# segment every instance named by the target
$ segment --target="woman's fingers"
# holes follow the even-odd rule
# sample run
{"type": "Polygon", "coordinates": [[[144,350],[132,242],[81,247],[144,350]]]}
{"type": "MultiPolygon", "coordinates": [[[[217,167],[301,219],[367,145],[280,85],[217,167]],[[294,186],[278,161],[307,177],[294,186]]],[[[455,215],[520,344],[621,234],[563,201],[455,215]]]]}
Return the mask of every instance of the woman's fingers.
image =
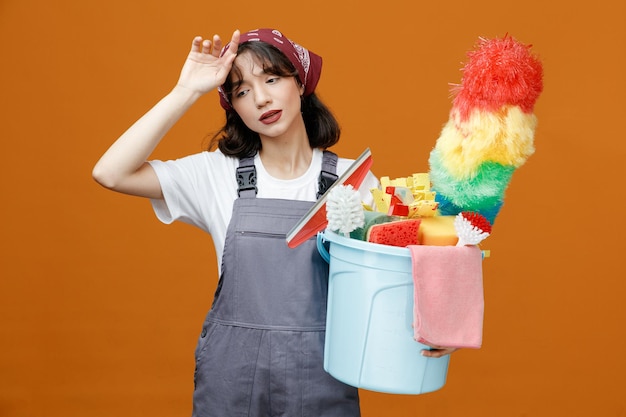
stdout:
{"type": "Polygon", "coordinates": [[[457,348],[453,348],[435,347],[437,348],[425,349],[421,351],[421,352],[423,356],[434,358],[439,358],[446,355],[450,354],[457,350],[457,348]]]}
{"type": "MultiPolygon", "coordinates": [[[[213,56],[218,57],[219,57],[222,47],[222,43],[221,38],[216,33],[213,37],[213,49],[211,52],[213,56]]],[[[209,54],[209,51],[205,52],[209,54]]]]}
{"type": "Polygon", "coordinates": [[[192,40],[191,52],[201,52],[203,41],[202,37],[201,36],[197,36],[192,40]]]}
{"type": "Polygon", "coordinates": [[[207,54],[211,54],[215,56],[219,56],[219,50],[221,47],[221,41],[218,35],[214,35],[213,39],[213,43],[208,39],[204,39],[200,36],[195,37],[192,42],[191,52],[198,53],[207,54]]]}
{"type": "Polygon", "coordinates": [[[211,52],[211,48],[212,44],[210,40],[208,39],[204,39],[200,36],[196,36],[192,41],[192,45],[191,52],[198,53],[206,54],[210,54],[211,52]]]}
{"type": "Polygon", "coordinates": [[[230,51],[234,54],[238,53],[237,52],[238,47],[240,38],[240,32],[239,30],[235,30],[232,35],[231,40],[229,44],[230,45],[229,50],[230,51]]]}
{"type": "Polygon", "coordinates": [[[211,41],[207,39],[202,42],[202,53],[207,54],[211,53],[211,41]]]}
{"type": "MultiPolygon", "coordinates": [[[[219,57],[223,48],[223,43],[219,35],[215,34],[212,38],[212,41],[208,39],[204,39],[200,36],[197,36],[193,39],[192,44],[191,51],[195,53],[210,54],[217,58],[219,57]]],[[[229,55],[236,55],[237,50],[240,37],[240,33],[239,30],[234,30],[231,40],[227,46],[229,55]]]]}

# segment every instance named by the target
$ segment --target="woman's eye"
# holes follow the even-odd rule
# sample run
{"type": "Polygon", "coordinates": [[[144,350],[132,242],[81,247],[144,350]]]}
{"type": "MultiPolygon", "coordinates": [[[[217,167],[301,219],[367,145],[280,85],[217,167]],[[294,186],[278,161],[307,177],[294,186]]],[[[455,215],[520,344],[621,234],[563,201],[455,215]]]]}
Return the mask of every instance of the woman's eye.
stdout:
{"type": "Polygon", "coordinates": [[[237,98],[245,96],[247,94],[248,90],[241,90],[237,92],[236,93],[235,95],[237,98]]]}
{"type": "Polygon", "coordinates": [[[272,77],[267,80],[267,83],[270,84],[278,82],[278,81],[280,77],[272,77]]]}

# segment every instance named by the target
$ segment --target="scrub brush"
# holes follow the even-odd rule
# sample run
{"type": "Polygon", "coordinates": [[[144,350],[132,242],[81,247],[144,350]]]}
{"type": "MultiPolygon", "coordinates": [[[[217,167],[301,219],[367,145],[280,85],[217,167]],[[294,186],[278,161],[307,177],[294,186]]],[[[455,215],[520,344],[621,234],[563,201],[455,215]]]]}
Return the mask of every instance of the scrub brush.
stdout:
{"type": "Polygon", "coordinates": [[[463,211],[457,215],[454,220],[454,225],[458,238],[457,246],[476,245],[478,244],[489,236],[491,232],[491,224],[484,216],[476,212],[463,211]]]}
{"type": "Polygon", "coordinates": [[[350,185],[338,185],[330,190],[327,197],[326,206],[328,224],[327,228],[332,231],[337,231],[348,238],[351,231],[364,226],[364,212],[359,193],[350,185]]]}

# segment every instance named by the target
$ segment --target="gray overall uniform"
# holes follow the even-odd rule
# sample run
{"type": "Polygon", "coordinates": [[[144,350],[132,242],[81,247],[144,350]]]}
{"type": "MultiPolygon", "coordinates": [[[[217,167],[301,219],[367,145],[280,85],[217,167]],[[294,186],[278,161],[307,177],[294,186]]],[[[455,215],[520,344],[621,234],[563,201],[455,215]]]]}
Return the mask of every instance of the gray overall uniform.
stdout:
{"type": "MultiPolygon", "coordinates": [[[[360,415],[357,389],[339,382],[323,370],[323,353],[325,330],[328,266],[317,251],[315,239],[310,239],[294,249],[287,248],[285,235],[310,209],[313,203],[304,201],[256,198],[256,175],[253,158],[241,159],[237,172],[240,196],[234,203],[232,218],[227,230],[222,265],[222,274],[211,310],[207,315],[196,350],[196,365],[193,417],[275,417],[352,417],[360,415]]],[[[325,151],[320,186],[329,173],[335,178],[337,156],[325,151]]]]}

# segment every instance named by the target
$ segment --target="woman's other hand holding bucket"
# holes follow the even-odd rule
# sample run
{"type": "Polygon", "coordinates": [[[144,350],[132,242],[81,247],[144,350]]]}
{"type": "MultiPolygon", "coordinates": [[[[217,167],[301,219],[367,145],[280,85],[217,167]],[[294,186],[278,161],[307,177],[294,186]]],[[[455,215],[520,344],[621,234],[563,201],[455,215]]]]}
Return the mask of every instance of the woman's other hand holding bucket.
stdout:
{"type": "Polygon", "coordinates": [[[457,350],[457,348],[450,348],[435,346],[430,346],[429,344],[430,349],[423,349],[421,352],[422,355],[431,358],[439,358],[446,355],[450,354],[457,350]]]}

